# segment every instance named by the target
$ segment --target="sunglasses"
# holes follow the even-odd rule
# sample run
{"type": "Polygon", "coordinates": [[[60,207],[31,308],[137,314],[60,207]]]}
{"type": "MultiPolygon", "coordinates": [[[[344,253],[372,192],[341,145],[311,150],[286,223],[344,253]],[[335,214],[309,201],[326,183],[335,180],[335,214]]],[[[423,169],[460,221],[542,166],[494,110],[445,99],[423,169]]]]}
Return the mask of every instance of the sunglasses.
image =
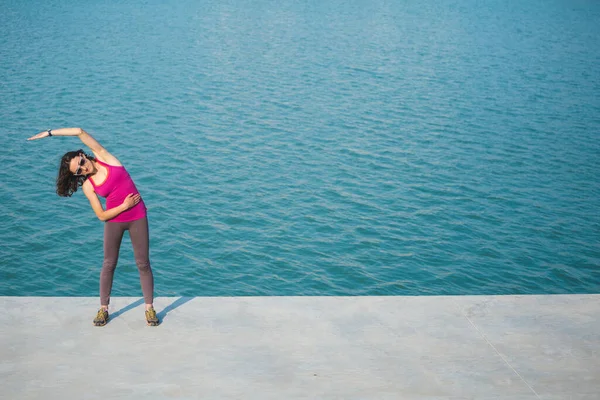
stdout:
{"type": "Polygon", "coordinates": [[[79,176],[81,171],[82,166],[84,165],[86,160],[83,155],[80,155],[80,160],[78,164],[78,167],[74,174],[75,176],[79,176]]]}

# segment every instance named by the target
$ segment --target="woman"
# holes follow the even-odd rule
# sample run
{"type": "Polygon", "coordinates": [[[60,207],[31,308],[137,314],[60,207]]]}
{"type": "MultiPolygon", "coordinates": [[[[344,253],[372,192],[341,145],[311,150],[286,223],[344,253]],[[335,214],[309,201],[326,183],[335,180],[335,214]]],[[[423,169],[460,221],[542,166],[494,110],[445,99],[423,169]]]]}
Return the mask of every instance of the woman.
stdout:
{"type": "Polygon", "coordinates": [[[93,323],[97,326],[104,326],[108,322],[109,316],[108,310],[113,279],[123,235],[127,229],[129,232],[138,269],[145,303],[147,325],[157,326],[159,321],[153,306],[153,276],[149,260],[149,240],[148,225],[145,205],[130,176],[121,163],[89,134],[80,128],[65,128],[45,131],[27,139],[34,140],[55,136],[78,136],[81,141],[92,150],[93,156],[87,155],[81,150],[68,152],[61,159],[57,181],[57,195],[69,198],[81,186],[95,213],[100,220],[105,222],[104,229],[104,259],[100,276],[100,300],[101,306],[93,323]],[[106,211],[102,205],[98,196],[106,197],[106,211]]]}

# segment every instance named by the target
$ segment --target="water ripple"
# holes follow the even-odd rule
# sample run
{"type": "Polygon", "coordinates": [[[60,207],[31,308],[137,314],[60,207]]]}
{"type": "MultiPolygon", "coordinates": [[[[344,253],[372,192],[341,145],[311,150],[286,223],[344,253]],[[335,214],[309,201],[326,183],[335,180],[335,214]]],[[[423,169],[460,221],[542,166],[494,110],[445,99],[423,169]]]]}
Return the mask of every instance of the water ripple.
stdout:
{"type": "MultiPolygon", "coordinates": [[[[0,229],[0,295],[97,295],[103,230],[80,191],[69,200],[55,196],[54,181],[60,154],[83,147],[76,139],[60,138],[30,143],[23,139],[48,127],[84,126],[122,160],[134,178],[148,207],[157,295],[370,295],[555,293],[598,292],[600,285],[600,177],[600,56],[599,5],[593,2],[574,4],[522,2],[508,9],[499,3],[480,7],[461,1],[423,2],[399,5],[378,1],[358,5],[331,0],[317,3],[223,2],[206,7],[205,2],[148,2],[149,7],[129,4],[59,0],[46,4],[8,3],[0,17],[0,89],[2,125],[0,129],[0,208],[4,221],[0,229]],[[41,17],[58,21],[42,31],[31,29],[41,17]]],[[[128,236],[122,246],[113,294],[130,296],[142,294],[128,236]]]]}

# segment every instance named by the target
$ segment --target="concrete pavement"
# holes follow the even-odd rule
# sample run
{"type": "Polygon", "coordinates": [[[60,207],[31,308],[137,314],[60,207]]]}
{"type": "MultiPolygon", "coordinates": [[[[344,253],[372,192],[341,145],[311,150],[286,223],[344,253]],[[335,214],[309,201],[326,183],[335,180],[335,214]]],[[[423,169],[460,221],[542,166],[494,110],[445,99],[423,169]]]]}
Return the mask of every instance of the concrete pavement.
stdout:
{"type": "Polygon", "coordinates": [[[329,297],[265,297],[157,298],[154,305],[163,323],[156,328],[145,326],[142,298],[112,298],[110,324],[99,328],[91,325],[98,305],[98,298],[0,297],[0,399],[388,399],[423,399],[600,400],[600,295],[551,295],[543,296],[329,297]]]}

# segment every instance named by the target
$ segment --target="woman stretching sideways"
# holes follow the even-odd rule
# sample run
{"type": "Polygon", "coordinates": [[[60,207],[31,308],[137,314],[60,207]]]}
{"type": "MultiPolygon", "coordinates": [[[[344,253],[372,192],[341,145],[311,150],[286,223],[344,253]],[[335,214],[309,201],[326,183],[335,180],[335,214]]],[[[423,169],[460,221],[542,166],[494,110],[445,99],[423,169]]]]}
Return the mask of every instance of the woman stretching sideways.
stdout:
{"type": "Polygon", "coordinates": [[[121,242],[125,231],[129,231],[135,259],[139,272],[146,310],[145,314],[147,325],[157,326],[159,321],[153,306],[154,281],[149,259],[149,234],[146,207],[131,177],[118,159],[111,154],[88,133],[79,127],[43,131],[27,140],[35,140],[55,136],[77,136],[92,151],[93,155],[85,154],[83,150],[66,152],[61,159],[56,183],[58,196],[69,197],[81,187],[97,217],[104,222],[104,259],[100,276],[100,307],[93,322],[97,326],[105,326],[110,318],[108,310],[113,279],[118,259],[121,242]],[[106,209],[103,208],[98,196],[106,197],[106,209]]]}

